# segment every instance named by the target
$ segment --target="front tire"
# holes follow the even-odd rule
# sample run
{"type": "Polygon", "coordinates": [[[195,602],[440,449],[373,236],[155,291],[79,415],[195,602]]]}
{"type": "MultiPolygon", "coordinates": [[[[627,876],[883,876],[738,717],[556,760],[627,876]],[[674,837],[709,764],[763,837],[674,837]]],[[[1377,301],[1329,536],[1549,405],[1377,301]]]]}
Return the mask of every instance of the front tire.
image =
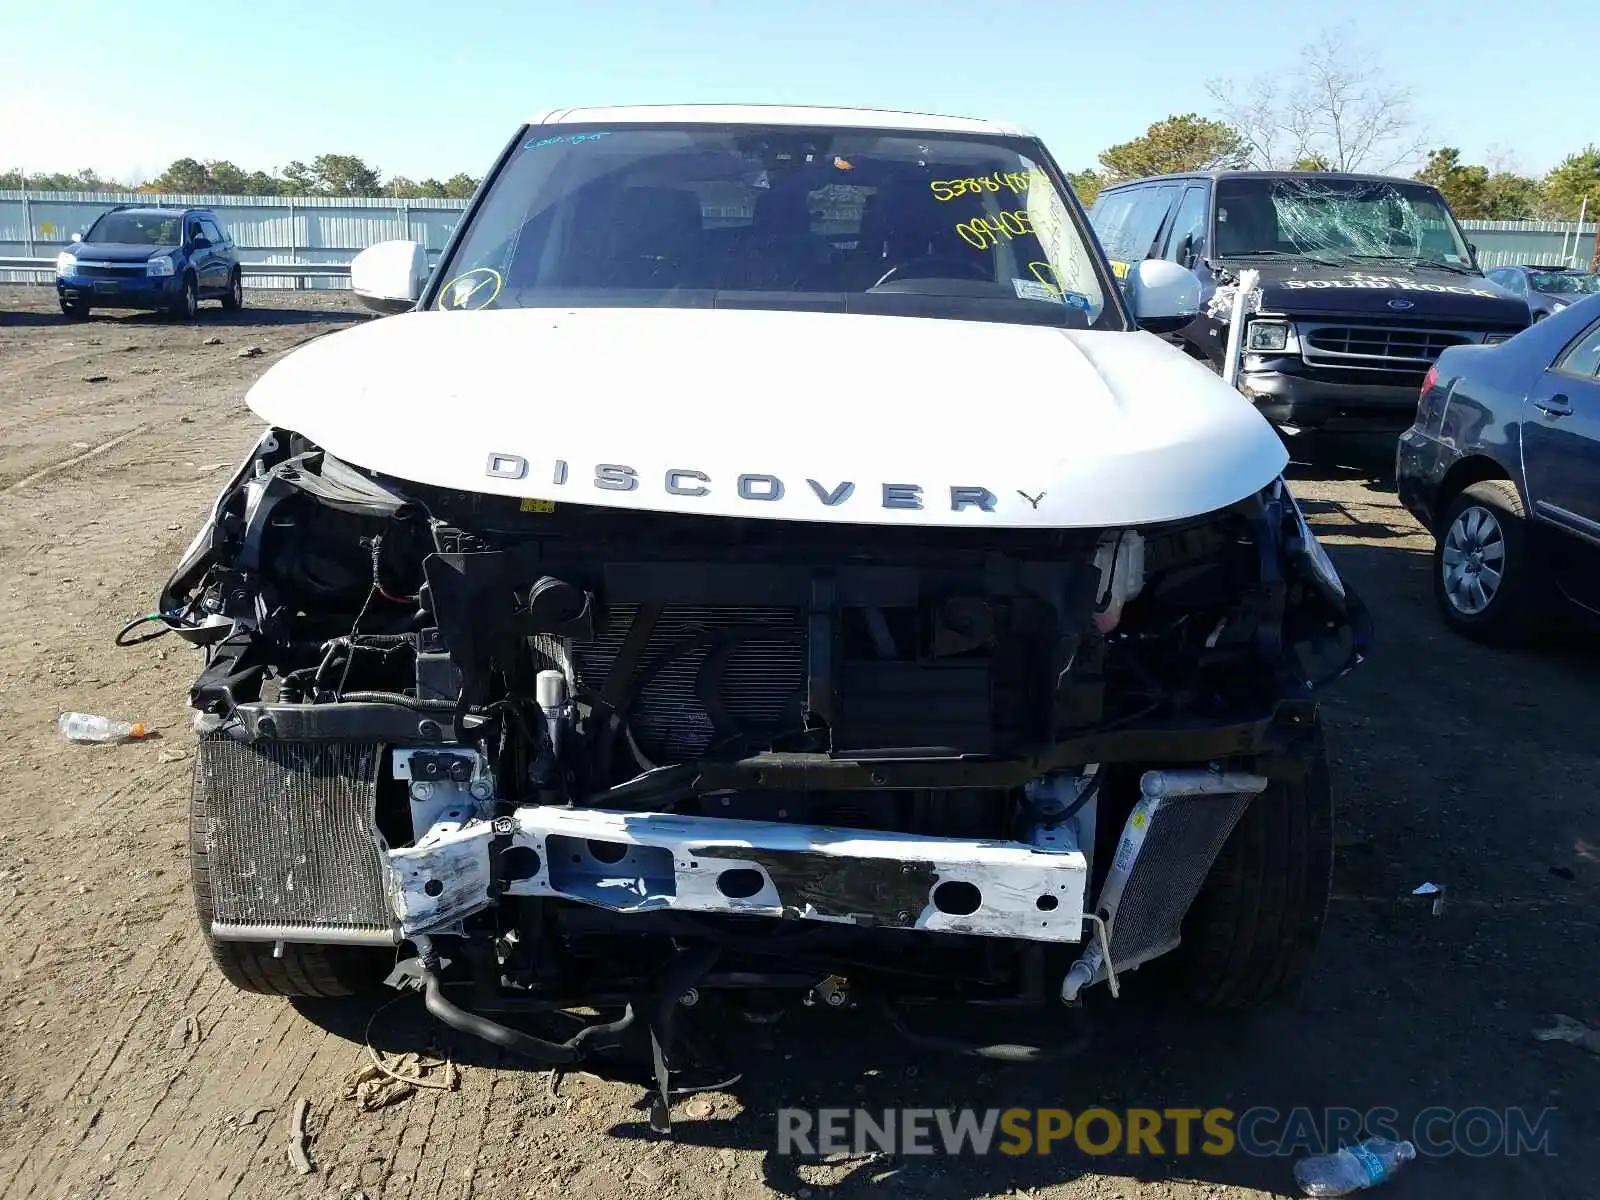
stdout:
{"type": "Polygon", "coordinates": [[[91,306],[81,301],[70,301],[63,299],[60,303],[60,309],[64,316],[73,320],[83,320],[89,318],[91,311],[91,306]]]}
{"type": "Polygon", "coordinates": [[[198,312],[198,293],[195,277],[191,274],[184,275],[178,295],[172,299],[170,311],[172,316],[178,320],[191,321],[195,319],[198,312]]]}
{"type": "Polygon", "coordinates": [[[1300,779],[1275,782],[1250,802],[1214,863],[1184,921],[1181,945],[1172,953],[1170,967],[1177,990],[1191,1005],[1205,1009],[1234,1009],[1263,1003],[1289,990],[1305,974],[1320,940],[1329,902],[1333,857],[1333,800],[1325,748],[1319,724],[1308,751],[1307,771],[1300,779]]]}
{"type": "Polygon", "coordinates": [[[239,311],[243,306],[242,273],[239,268],[235,268],[230,276],[229,289],[222,298],[221,303],[222,307],[225,311],[234,312],[239,311]]]}
{"type": "Polygon", "coordinates": [[[201,789],[195,787],[190,806],[188,830],[192,889],[200,928],[211,957],[225,978],[238,989],[263,995],[298,998],[334,998],[351,996],[377,989],[393,961],[393,953],[368,948],[284,942],[281,957],[275,956],[273,942],[219,941],[210,934],[214,913],[205,831],[209,828],[208,809],[201,789]]]}
{"type": "Polygon", "coordinates": [[[1535,580],[1525,508],[1513,481],[1493,478],[1467,487],[1446,509],[1438,525],[1433,570],[1435,597],[1446,624],[1463,635],[1487,644],[1515,645],[1527,642],[1533,635],[1535,580]]]}

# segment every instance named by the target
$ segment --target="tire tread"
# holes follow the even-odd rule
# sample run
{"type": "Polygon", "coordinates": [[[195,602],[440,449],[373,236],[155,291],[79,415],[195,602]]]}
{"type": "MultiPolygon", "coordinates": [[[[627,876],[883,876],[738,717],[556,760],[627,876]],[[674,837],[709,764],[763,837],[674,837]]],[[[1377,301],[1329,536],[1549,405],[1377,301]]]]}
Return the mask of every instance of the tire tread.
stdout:
{"type": "Polygon", "coordinates": [[[1319,734],[1305,778],[1273,784],[1250,802],[1217,858],[1185,922],[1182,943],[1172,957],[1188,1002],[1203,1009],[1233,1009],[1264,1003],[1293,987],[1305,972],[1315,952],[1324,925],[1331,888],[1333,826],[1331,789],[1323,744],[1319,734]]]}

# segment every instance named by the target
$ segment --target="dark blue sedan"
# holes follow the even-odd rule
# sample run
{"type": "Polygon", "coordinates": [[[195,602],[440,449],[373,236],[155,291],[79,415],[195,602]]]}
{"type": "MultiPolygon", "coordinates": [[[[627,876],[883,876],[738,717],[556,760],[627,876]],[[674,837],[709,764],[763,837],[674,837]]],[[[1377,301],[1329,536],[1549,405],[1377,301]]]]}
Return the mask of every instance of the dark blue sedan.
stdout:
{"type": "Polygon", "coordinates": [[[1401,438],[1396,461],[1400,501],[1435,535],[1434,589],[1445,621],[1460,632],[1482,641],[1513,643],[1527,639],[1548,611],[1546,599],[1555,594],[1600,614],[1600,295],[1589,295],[1497,346],[1464,346],[1445,350],[1425,378],[1414,425],[1401,438]]]}
{"type": "Polygon", "coordinates": [[[183,319],[193,318],[202,299],[219,299],[224,309],[237,310],[243,303],[241,269],[234,241],[209,209],[119,206],[102,214],[85,234],[57,256],[56,283],[61,310],[69,317],[85,318],[94,307],[164,309],[183,319]]]}

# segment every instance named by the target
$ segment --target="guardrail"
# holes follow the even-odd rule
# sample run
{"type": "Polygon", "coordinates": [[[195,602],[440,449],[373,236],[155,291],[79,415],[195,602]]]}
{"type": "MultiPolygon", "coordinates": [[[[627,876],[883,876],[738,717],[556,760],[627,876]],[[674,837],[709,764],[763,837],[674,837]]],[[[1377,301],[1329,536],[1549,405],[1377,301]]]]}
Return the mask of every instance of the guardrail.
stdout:
{"type": "MultiPolygon", "coordinates": [[[[242,273],[246,279],[254,277],[284,277],[294,279],[297,286],[312,278],[322,277],[349,279],[351,265],[347,262],[309,263],[240,263],[242,273]]],[[[55,276],[55,258],[0,257],[0,271],[18,271],[55,276]]]]}

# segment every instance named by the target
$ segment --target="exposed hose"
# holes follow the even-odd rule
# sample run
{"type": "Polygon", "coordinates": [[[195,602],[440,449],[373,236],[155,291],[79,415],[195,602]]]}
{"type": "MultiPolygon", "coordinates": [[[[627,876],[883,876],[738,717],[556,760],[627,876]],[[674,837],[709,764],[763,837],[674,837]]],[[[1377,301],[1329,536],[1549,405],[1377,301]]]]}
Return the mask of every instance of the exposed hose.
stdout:
{"type": "Polygon", "coordinates": [[[418,636],[414,633],[381,634],[377,633],[361,633],[353,636],[345,635],[331,639],[324,646],[348,645],[353,644],[360,648],[381,648],[402,645],[415,645],[418,636]]]}
{"type": "Polygon", "coordinates": [[[152,641],[178,629],[199,629],[204,627],[187,618],[188,608],[165,613],[152,612],[141,615],[124,625],[113,638],[114,644],[120,648],[128,648],[152,641]],[[129,636],[143,624],[160,623],[160,628],[136,636],[129,636]]]}
{"type": "Polygon", "coordinates": [[[795,636],[781,627],[754,625],[696,629],[667,646],[646,665],[634,672],[619,695],[609,702],[602,694],[596,707],[596,715],[601,718],[595,757],[597,779],[609,783],[615,743],[618,735],[627,727],[633,706],[652,681],[674,663],[701,649],[708,649],[713,656],[720,645],[735,646],[761,637],[782,638],[795,636]]]}
{"type": "Polygon", "coordinates": [[[657,1133],[671,1134],[670,1110],[672,1095],[669,1056],[674,1043],[674,1025],[681,996],[705,976],[721,955],[720,946],[701,945],[693,948],[681,948],[664,974],[654,1000],[649,1020],[651,1053],[656,1095],[650,1107],[649,1125],[657,1133]]]}
{"type": "Polygon", "coordinates": [[[314,692],[324,691],[324,677],[336,661],[336,655],[339,650],[344,649],[347,664],[352,662],[357,651],[381,654],[386,659],[394,651],[409,648],[414,650],[417,638],[415,634],[361,634],[354,637],[342,636],[323,643],[321,659],[313,674],[311,687],[314,692]]]}
{"type": "Polygon", "coordinates": [[[436,972],[424,966],[419,973],[423,982],[425,1007],[431,1015],[456,1030],[482,1039],[498,1047],[547,1065],[557,1066],[576,1063],[584,1057],[587,1043],[597,1038],[622,1032],[632,1025],[635,1015],[631,1004],[626,1006],[621,1017],[611,1022],[588,1026],[565,1042],[553,1042],[518,1031],[461,1008],[444,996],[442,982],[436,972]]]}
{"type": "Polygon", "coordinates": [[[623,1015],[615,1021],[587,1026],[565,1044],[579,1050],[588,1042],[597,1038],[623,1032],[633,1024],[635,1017],[633,1006],[631,1002],[625,1005],[623,1015]]]}
{"type": "Polygon", "coordinates": [[[1090,1030],[1080,1008],[1069,1009],[1075,1027],[1067,1042],[1048,1048],[1010,1043],[987,1044],[914,1031],[908,1026],[899,1011],[885,999],[880,1006],[891,1027],[914,1045],[929,1050],[1019,1065],[1058,1061],[1078,1055],[1086,1049],[1090,1041],[1090,1030]]]}
{"type": "Polygon", "coordinates": [[[173,626],[167,623],[167,618],[162,614],[153,612],[138,617],[124,625],[114,637],[114,644],[121,648],[127,648],[148,642],[172,632],[173,626]],[[136,637],[128,636],[142,624],[161,622],[159,628],[136,637]]]}
{"type": "Polygon", "coordinates": [[[455,713],[457,706],[455,701],[423,699],[396,692],[378,691],[353,691],[342,693],[339,698],[343,701],[352,702],[386,703],[421,711],[455,713]]]}
{"type": "Polygon", "coordinates": [[[695,763],[661,767],[612,787],[588,794],[581,802],[583,806],[645,811],[670,805],[695,795],[695,782],[701,772],[695,763]]]}

